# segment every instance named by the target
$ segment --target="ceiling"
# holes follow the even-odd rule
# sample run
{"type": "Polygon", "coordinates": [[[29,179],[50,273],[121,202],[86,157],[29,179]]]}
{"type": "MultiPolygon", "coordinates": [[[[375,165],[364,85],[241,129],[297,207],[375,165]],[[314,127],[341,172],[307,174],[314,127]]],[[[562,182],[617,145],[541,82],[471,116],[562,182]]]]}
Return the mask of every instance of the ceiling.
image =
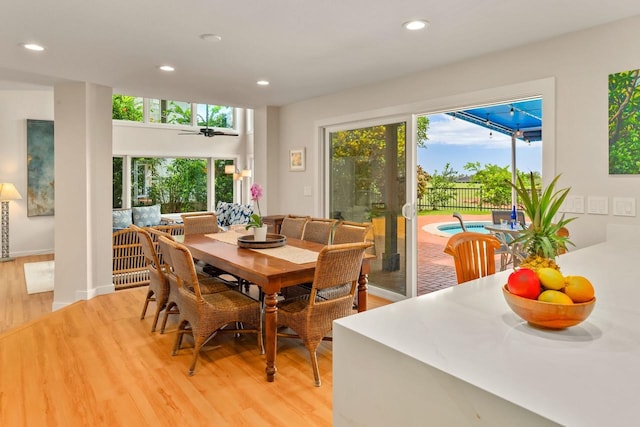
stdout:
{"type": "Polygon", "coordinates": [[[534,2],[517,0],[395,0],[325,0],[319,1],[283,0],[243,0],[239,1],[189,0],[174,2],[115,0],[97,2],[77,0],[17,0],[3,3],[0,21],[0,89],[42,87],[65,81],[84,81],[113,87],[116,93],[186,101],[250,107],[269,105],[278,106],[405,75],[640,14],[640,2],[636,0],[539,0],[534,2]],[[425,30],[410,33],[401,26],[402,22],[420,18],[431,22],[425,30]],[[47,47],[43,53],[24,50],[20,43],[35,42],[47,47]],[[202,34],[216,34],[223,38],[217,42],[200,39],[202,34]],[[160,72],[157,66],[170,63],[176,70],[171,73],[160,72]],[[260,78],[271,82],[266,88],[255,85],[260,78]]]}

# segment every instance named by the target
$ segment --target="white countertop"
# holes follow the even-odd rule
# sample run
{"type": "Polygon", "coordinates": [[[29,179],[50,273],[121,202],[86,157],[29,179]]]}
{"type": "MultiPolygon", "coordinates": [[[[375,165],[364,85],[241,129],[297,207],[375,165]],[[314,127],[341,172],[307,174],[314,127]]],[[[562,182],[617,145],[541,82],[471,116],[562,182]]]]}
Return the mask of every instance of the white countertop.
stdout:
{"type": "Polygon", "coordinates": [[[558,331],[537,329],[530,326],[509,309],[503,297],[501,287],[506,281],[510,270],[458,286],[410,299],[341,319],[336,323],[350,330],[560,424],[580,426],[638,425],[640,401],[640,277],[636,269],[640,262],[640,244],[616,242],[600,244],[563,255],[557,259],[564,275],[582,275],[590,279],[595,288],[597,301],[591,316],[578,326],[558,331]]]}

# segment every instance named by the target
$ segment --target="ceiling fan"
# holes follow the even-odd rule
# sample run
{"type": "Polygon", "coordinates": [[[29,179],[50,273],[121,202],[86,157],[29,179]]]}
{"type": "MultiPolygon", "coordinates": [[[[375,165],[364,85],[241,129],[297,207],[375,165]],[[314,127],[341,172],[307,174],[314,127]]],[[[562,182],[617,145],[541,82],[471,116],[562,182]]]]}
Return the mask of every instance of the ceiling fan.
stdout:
{"type": "Polygon", "coordinates": [[[209,116],[208,112],[209,110],[209,106],[210,105],[206,104],[206,113],[205,127],[201,128],[197,131],[191,131],[187,130],[182,133],[179,133],[179,135],[202,135],[206,137],[221,136],[238,136],[238,133],[234,132],[228,132],[217,130],[213,128],[209,127],[209,116]]]}

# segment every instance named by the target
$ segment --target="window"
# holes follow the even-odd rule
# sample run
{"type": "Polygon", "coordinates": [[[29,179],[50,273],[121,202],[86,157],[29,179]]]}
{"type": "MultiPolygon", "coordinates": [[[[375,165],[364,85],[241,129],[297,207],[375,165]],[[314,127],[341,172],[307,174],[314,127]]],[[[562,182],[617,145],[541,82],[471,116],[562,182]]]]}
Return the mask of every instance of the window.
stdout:
{"type": "Polygon", "coordinates": [[[143,98],[124,95],[116,94],[112,96],[112,118],[115,120],[121,120],[128,121],[143,122],[143,98]]]}
{"type": "Polygon", "coordinates": [[[226,128],[234,129],[234,124],[233,107],[204,104],[197,104],[197,126],[204,126],[226,128]]]}
{"type": "Polygon", "coordinates": [[[123,192],[123,157],[114,157],[112,166],[113,170],[113,196],[112,200],[113,208],[123,208],[123,202],[122,198],[123,192]]]}
{"type": "Polygon", "coordinates": [[[191,103],[186,102],[156,99],[149,99],[149,122],[154,123],[180,124],[185,125],[192,125],[192,116],[191,103]]]}

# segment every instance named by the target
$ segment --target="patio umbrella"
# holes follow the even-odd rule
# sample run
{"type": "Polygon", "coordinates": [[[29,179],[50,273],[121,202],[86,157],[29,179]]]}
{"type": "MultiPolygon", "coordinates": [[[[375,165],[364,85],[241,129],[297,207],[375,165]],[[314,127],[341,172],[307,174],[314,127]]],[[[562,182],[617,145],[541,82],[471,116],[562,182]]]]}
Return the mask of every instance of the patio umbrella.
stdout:
{"type": "MultiPolygon", "coordinates": [[[[528,142],[542,141],[542,98],[537,98],[508,103],[477,107],[446,113],[453,116],[511,137],[511,159],[512,183],[516,184],[516,139],[528,142]]],[[[512,205],[517,206],[517,193],[512,188],[512,205]]]]}

